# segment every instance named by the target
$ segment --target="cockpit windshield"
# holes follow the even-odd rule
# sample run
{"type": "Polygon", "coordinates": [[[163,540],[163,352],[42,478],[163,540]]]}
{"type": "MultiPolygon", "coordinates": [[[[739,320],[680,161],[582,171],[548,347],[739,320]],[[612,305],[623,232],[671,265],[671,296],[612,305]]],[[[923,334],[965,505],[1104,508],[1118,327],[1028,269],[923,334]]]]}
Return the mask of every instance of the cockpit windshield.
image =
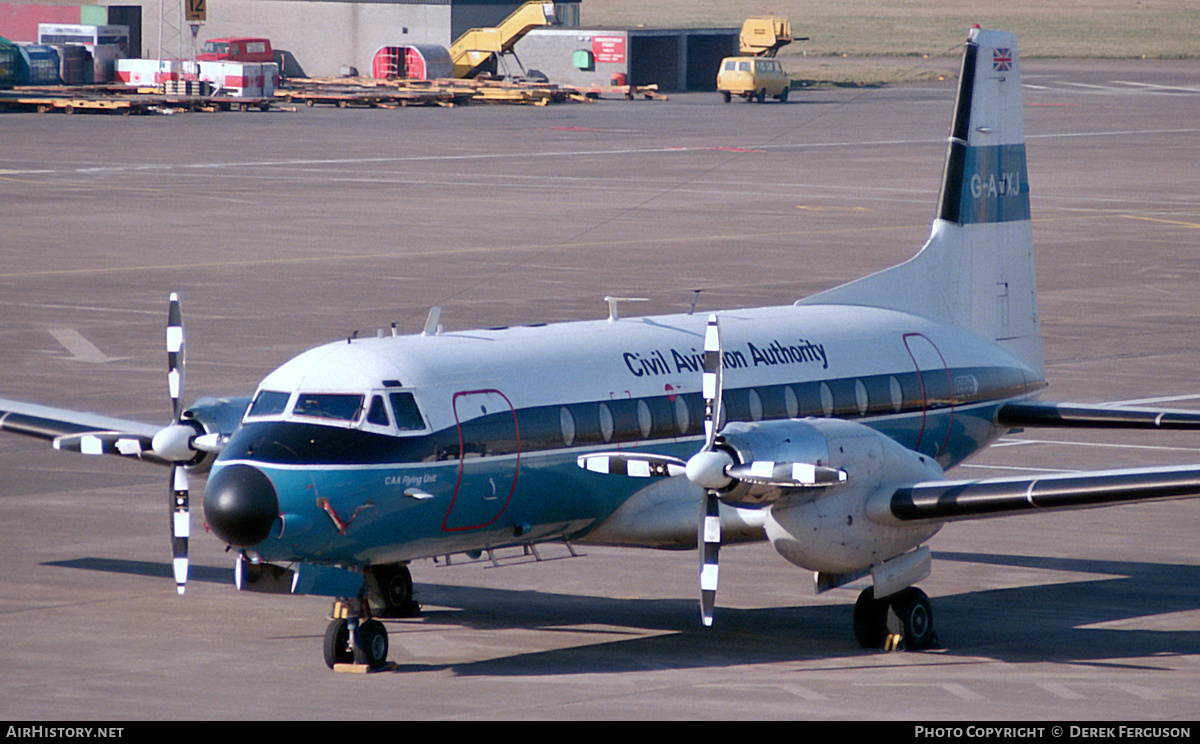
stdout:
{"type": "Polygon", "coordinates": [[[258,393],[246,414],[247,417],[255,417],[281,415],[285,410],[290,398],[290,393],[263,389],[258,393]]]}
{"type": "Polygon", "coordinates": [[[357,419],[363,407],[364,395],[360,394],[332,393],[300,393],[292,411],[293,415],[346,421],[353,421],[357,419]]]}
{"type": "Polygon", "coordinates": [[[401,432],[423,430],[426,426],[420,411],[417,406],[412,393],[408,392],[394,392],[389,395],[396,422],[396,426],[401,432]]]}
{"type": "Polygon", "coordinates": [[[427,423],[411,392],[405,391],[381,391],[368,394],[355,393],[303,392],[294,394],[295,402],[288,408],[294,393],[262,388],[256,395],[245,414],[246,419],[294,417],[317,419],[360,427],[381,429],[404,434],[426,431],[427,423]]]}

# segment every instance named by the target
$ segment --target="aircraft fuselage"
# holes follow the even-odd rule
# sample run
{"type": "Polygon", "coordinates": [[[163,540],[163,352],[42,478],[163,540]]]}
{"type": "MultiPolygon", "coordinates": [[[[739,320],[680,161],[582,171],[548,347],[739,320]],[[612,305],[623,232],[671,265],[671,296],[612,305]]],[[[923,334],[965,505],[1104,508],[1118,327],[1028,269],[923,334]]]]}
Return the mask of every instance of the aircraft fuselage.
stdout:
{"type": "MultiPolygon", "coordinates": [[[[647,481],[588,472],[575,464],[580,453],[639,451],[687,458],[703,444],[704,404],[700,396],[704,316],[677,315],[396,337],[354,339],[318,347],[285,364],[265,379],[248,414],[213,465],[210,482],[232,465],[248,466],[264,473],[277,495],[279,516],[266,538],[249,547],[265,560],[357,565],[401,562],[423,557],[562,538],[581,539],[647,486],[647,481]],[[272,394],[278,402],[260,408],[257,402],[272,394]]],[[[723,311],[724,410],[727,422],[836,417],[858,421],[948,468],[972,455],[1004,432],[993,420],[997,405],[1041,389],[1040,377],[996,345],[963,329],[892,311],[850,306],[786,306],[723,311]]]]}

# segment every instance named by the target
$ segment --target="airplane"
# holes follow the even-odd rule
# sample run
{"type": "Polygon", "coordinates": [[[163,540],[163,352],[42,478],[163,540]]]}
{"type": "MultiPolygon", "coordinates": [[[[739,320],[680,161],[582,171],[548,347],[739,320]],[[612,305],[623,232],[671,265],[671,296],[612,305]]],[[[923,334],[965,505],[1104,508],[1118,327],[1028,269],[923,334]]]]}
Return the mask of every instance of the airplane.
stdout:
{"type": "Polygon", "coordinates": [[[172,554],[178,592],[186,587],[192,480],[207,475],[202,504],[207,528],[235,552],[235,583],[242,591],[329,596],[335,607],[322,644],[326,663],[386,667],[389,637],[381,619],[418,613],[409,564],[415,560],[536,547],[551,542],[698,551],[701,623],[713,624],[722,545],[767,539],[784,559],[812,573],[818,593],[869,579],[853,606],[854,638],[865,648],[925,649],[937,645],[931,602],[916,585],[932,571],[929,541],[947,522],[1200,495],[1200,465],[986,479],[947,480],[946,472],[1018,427],[1200,428],[1200,413],[1039,401],[1046,382],[1039,326],[1016,36],[975,27],[966,40],[936,216],[925,247],[906,262],[787,305],[644,317],[622,315],[623,299],[610,297],[609,318],[505,329],[442,331],[436,307],[420,334],[348,338],[307,350],[266,376],[252,396],[202,399],[182,406],[185,340],[180,298],[168,298],[167,368],[173,420],[164,427],[26,402],[0,400],[0,430],[46,439],[58,450],[136,458],[170,468],[172,554]]]}

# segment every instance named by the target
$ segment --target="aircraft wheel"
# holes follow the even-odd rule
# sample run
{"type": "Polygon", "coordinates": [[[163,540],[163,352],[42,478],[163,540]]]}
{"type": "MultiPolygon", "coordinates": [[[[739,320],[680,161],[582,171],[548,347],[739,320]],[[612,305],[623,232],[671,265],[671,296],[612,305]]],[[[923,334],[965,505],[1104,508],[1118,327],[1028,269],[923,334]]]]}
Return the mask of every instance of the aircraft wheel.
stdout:
{"type": "Polygon", "coordinates": [[[923,591],[915,587],[911,587],[893,595],[888,603],[886,624],[888,633],[903,635],[906,650],[916,650],[929,648],[935,644],[934,622],[931,605],[927,596],[923,591]]]}
{"type": "Polygon", "coordinates": [[[875,600],[873,587],[867,587],[860,594],[855,604],[854,611],[854,628],[855,638],[861,647],[866,648],[878,649],[882,647],[888,631],[887,625],[888,605],[887,600],[875,600]]]}
{"type": "Polygon", "coordinates": [[[386,664],[388,652],[388,638],[386,630],[382,623],[377,620],[372,619],[359,624],[356,634],[356,640],[353,652],[353,659],[356,664],[363,664],[373,669],[381,668],[386,664]]]}
{"type": "Polygon", "coordinates": [[[375,566],[370,569],[375,586],[371,593],[372,607],[376,616],[389,618],[412,617],[419,614],[420,607],[414,599],[412,575],[406,565],[392,565],[390,566],[375,566]]]}
{"type": "Polygon", "coordinates": [[[324,656],[326,664],[330,669],[334,668],[335,664],[344,663],[348,664],[354,662],[354,655],[349,646],[349,632],[347,619],[339,618],[331,621],[327,627],[324,638],[324,656]]]}

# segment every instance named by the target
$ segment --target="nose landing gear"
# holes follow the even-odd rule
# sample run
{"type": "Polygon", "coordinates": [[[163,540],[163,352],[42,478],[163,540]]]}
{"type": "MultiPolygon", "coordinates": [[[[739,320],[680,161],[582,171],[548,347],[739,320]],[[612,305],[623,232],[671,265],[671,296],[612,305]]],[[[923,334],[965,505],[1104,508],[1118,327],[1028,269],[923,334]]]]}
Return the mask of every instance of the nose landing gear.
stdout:
{"type": "Polygon", "coordinates": [[[387,630],[377,618],[395,618],[414,617],[420,613],[420,607],[414,597],[412,576],[405,564],[367,566],[364,571],[363,595],[355,599],[339,599],[334,603],[329,624],[326,629],[323,646],[325,662],[333,670],[342,665],[375,670],[386,668],[389,648],[387,630]]]}
{"type": "Polygon", "coordinates": [[[337,670],[342,664],[373,671],[385,668],[388,664],[387,658],[389,649],[388,635],[385,627],[378,619],[362,616],[362,603],[357,600],[338,600],[333,604],[332,618],[325,632],[323,648],[325,661],[328,667],[337,670]]]}

